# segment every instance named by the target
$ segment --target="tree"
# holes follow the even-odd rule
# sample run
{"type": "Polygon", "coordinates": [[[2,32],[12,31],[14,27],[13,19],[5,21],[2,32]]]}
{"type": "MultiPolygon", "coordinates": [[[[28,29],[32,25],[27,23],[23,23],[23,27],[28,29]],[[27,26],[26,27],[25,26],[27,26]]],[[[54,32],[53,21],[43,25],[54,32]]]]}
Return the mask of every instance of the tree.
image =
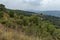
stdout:
{"type": "Polygon", "coordinates": [[[5,5],[1,4],[0,5],[0,11],[5,11],[5,5]]]}
{"type": "Polygon", "coordinates": [[[4,13],[2,12],[0,12],[0,18],[2,18],[4,13]]]}
{"type": "Polygon", "coordinates": [[[11,18],[15,17],[14,16],[14,11],[10,10],[9,13],[8,13],[11,18]]]}

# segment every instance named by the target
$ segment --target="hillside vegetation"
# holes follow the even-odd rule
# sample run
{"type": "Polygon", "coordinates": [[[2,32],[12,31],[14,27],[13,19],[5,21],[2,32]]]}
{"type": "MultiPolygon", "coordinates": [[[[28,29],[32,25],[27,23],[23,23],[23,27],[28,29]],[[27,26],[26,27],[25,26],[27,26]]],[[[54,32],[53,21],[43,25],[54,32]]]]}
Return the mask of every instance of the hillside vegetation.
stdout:
{"type": "Polygon", "coordinates": [[[39,14],[32,12],[23,11],[19,10],[21,11],[17,10],[14,10],[6,9],[4,5],[2,4],[0,4],[0,40],[60,40],[60,18],[58,17],[51,16],[47,15],[39,14]]]}

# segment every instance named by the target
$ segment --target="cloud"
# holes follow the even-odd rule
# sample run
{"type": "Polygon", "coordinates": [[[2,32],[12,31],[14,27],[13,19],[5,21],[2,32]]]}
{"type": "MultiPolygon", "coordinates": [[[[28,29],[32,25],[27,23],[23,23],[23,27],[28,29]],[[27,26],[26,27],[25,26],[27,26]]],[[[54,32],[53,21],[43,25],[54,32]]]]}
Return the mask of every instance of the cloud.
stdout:
{"type": "Polygon", "coordinates": [[[25,2],[30,5],[35,6],[39,6],[41,1],[42,0],[26,0],[25,2]]]}
{"type": "Polygon", "coordinates": [[[48,1],[47,3],[46,2],[43,2],[43,6],[41,7],[46,8],[44,10],[60,10],[60,0],[45,0],[48,1]],[[46,3],[46,4],[45,3],[46,3]]]}
{"type": "Polygon", "coordinates": [[[60,5],[60,0],[0,0],[0,5],[1,3],[7,6],[5,7],[7,8],[14,9],[27,10],[60,10],[60,6],[59,3],[60,5]]]}

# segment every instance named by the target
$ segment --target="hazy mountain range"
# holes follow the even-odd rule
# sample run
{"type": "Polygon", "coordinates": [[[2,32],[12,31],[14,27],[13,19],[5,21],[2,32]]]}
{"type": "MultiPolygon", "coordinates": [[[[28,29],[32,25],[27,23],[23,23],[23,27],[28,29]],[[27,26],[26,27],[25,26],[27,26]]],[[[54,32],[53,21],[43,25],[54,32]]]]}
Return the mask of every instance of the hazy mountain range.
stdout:
{"type": "Polygon", "coordinates": [[[48,15],[60,17],[60,11],[41,11],[37,13],[42,13],[48,15]]]}
{"type": "Polygon", "coordinates": [[[60,10],[51,10],[43,11],[33,10],[29,10],[30,12],[41,13],[47,15],[55,16],[60,17],[60,10]]]}

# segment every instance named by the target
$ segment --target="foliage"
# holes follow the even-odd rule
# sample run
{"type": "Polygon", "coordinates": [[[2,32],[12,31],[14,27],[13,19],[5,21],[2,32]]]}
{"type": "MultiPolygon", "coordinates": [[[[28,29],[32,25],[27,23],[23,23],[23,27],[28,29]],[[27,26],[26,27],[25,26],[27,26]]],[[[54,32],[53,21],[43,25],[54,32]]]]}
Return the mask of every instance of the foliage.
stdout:
{"type": "MultiPolygon", "coordinates": [[[[53,16],[47,16],[47,15],[43,15],[43,14],[29,14],[29,13],[31,13],[31,12],[20,11],[20,12],[15,10],[8,10],[7,13],[3,11],[0,11],[0,22],[2,25],[4,25],[5,28],[13,29],[13,30],[16,30],[18,32],[17,30],[21,31],[27,35],[29,35],[29,36],[35,36],[35,37],[39,37],[40,39],[42,39],[42,40],[60,40],[60,28],[58,27],[58,25],[56,25],[58,23],[57,17],[53,17],[53,16]],[[53,18],[57,18],[54,21],[53,18]],[[55,21],[56,20],[56,22],[55,21]],[[16,12],[15,11],[16,11],[16,12]],[[28,14],[28,15],[27,14],[28,14]],[[48,35],[48,36],[47,36],[48,35]]],[[[10,36],[8,32],[7,35],[10,36]]],[[[9,39],[13,37],[11,37],[9,39]]],[[[14,34],[13,35],[11,34],[13,36],[14,34]]],[[[6,36],[6,35],[3,35],[6,36]]],[[[59,21],[60,22],[60,20],[59,21]]],[[[3,8],[4,8],[4,7],[3,8]]],[[[59,19],[59,18],[58,18],[59,19]]]]}

